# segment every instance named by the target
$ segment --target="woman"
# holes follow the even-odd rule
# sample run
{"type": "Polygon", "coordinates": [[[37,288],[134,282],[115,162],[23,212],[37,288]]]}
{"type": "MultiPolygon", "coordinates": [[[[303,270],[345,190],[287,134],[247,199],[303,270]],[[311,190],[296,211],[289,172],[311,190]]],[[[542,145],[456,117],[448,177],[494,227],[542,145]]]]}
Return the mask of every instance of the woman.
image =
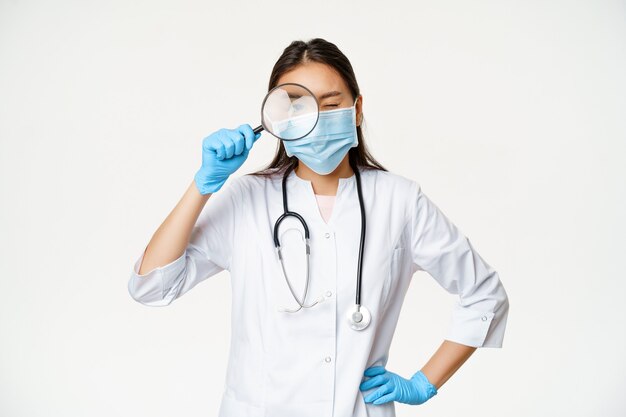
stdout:
{"type": "Polygon", "coordinates": [[[232,290],[232,338],[226,382],[219,415],[224,417],[259,416],[395,416],[394,403],[421,404],[429,400],[478,347],[501,347],[508,314],[508,297],[496,271],[485,262],[458,228],[429,200],[415,181],[387,172],[367,151],[361,129],[363,120],[362,99],[351,64],[336,46],[320,38],[308,42],[294,41],[285,50],[273,68],[268,89],[283,83],[299,83],[309,88],[318,97],[321,114],[315,129],[301,140],[279,141],[276,156],[265,170],[235,178],[223,189],[224,182],[243,164],[259,135],[247,123],[235,129],[222,129],[203,139],[202,164],[185,194],[157,231],[136,263],[128,286],[132,298],[148,306],[166,306],[202,281],[224,270],[230,271],[232,290]],[[409,281],[417,270],[427,271],[447,292],[459,295],[447,337],[432,358],[408,379],[385,369],[390,346],[409,281]],[[283,178],[289,211],[298,213],[306,221],[310,235],[310,282],[306,278],[306,242],[301,238],[304,228],[294,215],[282,219],[277,235],[282,254],[275,249],[274,230],[276,221],[283,213],[283,178]],[[361,277],[359,310],[355,296],[359,264],[361,277]],[[365,230],[361,230],[362,222],[358,185],[362,190],[365,230]]]}

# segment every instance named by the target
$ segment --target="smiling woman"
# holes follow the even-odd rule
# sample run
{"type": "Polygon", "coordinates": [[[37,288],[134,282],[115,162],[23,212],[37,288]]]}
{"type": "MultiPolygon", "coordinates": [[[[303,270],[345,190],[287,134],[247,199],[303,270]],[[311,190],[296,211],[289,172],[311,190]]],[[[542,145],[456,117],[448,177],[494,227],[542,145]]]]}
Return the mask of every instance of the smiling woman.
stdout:
{"type": "Polygon", "coordinates": [[[299,83],[311,91],[319,102],[319,118],[316,127],[300,139],[279,142],[274,158],[265,169],[235,178],[219,193],[227,178],[243,164],[258,137],[250,125],[216,131],[202,140],[202,163],[186,193],[158,230],[137,262],[127,286],[134,300],[149,306],[167,306],[199,283],[221,271],[229,270],[232,290],[231,347],[219,417],[395,416],[395,402],[417,405],[428,401],[478,347],[502,347],[509,306],[507,294],[497,272],[480,256],[469,240],[423,192],[418,182],[388,171],[368,153],[362,132],[363,100],[351,64],[336,45],[319,38],[308,41],[293,41],[283,52],[271,74],[268,91],[282,83],[299,83]],[[393,336],[412,276],[419,270],[427,272],[446,292],[459,295],[446,338],[425,366],[407,379],[385,369],[393,336]],[[318,196],[333,197],[331,216],[327,199],[318,196]],[[280,252],[275,244],[280,239],[280,252]]]}

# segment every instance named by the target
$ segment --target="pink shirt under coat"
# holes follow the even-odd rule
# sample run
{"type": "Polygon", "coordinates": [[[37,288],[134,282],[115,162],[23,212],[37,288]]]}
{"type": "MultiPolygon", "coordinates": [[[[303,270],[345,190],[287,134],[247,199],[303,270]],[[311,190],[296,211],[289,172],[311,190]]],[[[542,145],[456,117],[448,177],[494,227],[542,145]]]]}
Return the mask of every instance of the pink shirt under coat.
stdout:
{"type": "Polygon", "coordinates": [[[325,222],[327,223],[331,215],[333,206],[337,195],[323,195],[315,194],[320,212],[325,222]]]}

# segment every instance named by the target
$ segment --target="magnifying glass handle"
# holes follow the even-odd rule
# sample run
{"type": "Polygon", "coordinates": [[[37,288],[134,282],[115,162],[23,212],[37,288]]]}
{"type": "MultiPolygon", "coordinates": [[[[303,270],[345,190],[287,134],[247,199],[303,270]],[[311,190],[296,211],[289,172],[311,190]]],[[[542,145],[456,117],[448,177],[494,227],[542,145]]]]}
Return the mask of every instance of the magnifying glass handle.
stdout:
{"type": "Polygon", "coordinates": [[[261,125],[260,125],[252,130],[256,134],[264,130],[263,126],[261,125]]]}

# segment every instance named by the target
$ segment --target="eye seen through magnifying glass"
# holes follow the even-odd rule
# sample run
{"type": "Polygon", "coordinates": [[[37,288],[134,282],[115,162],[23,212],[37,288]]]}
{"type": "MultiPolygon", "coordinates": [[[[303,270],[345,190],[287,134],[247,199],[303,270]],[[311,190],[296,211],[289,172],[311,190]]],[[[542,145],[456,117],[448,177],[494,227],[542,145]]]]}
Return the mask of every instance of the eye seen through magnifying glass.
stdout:
{"type": "Polygon", "coordinates": [[[254,129],[254,134],[265,130],[281,140],[295,140],[303,137],[310,133],[315,127],[319,118],[319,104],[314,94],[307,88],[300,84],[294,83],[285,83],[272,88],[267,94],[262,104],[261,111],[261,125],[254,129]]]}

